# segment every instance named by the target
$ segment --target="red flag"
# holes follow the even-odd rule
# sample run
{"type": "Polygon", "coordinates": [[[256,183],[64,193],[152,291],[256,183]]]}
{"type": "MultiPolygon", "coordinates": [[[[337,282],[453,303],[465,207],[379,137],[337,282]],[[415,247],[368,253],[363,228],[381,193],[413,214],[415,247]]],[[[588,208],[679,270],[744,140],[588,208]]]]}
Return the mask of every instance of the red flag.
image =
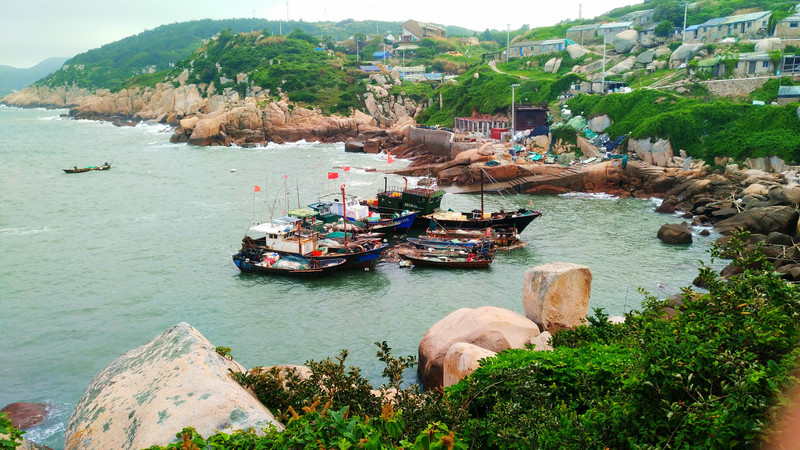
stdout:
{"type": "Polygon", "coordinates": [[[288,179],[288,174],[285,174],[285,179],[288,179]]]}
{"type": "Polygon", "coordinates": [[[533,203],[531,198],[530,201],[530,205],[533,206],[533,203]]]}
{"type": "Polygon", "coordinates": [[[350,167],[348,166],[343,166],[342,169],[344,171],[350,171],[350,167]]]}
{"type": "Polygon", "coordinates": [[[328,179],[337,179],[339,176],[338,172],[328,172],[328,179]]]}
{"type": "Polygon", "coordinates": [[[254,190],[254,192],[260,192],[261,188],[259,187],[261,186],[255,185],[254,190]]]}
{"type": "Polygon", "coordinates": [[[394,162],[394,158],[392,157],[390,152],[387,151],[387,163],[391,163],[394,162]]]}

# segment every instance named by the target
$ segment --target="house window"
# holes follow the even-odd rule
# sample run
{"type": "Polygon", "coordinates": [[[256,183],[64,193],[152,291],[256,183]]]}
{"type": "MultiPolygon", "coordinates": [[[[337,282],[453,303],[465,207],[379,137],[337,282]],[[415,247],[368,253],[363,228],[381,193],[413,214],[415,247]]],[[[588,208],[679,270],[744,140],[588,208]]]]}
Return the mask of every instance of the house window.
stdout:
{"type": "Polygon", "coordinates": [[[752,26],[752,22],[748,22],[747,24],[747,28],[751,28],[752,26]]]}
{"type": "Polygon", "coordinates": [[[797,28],[798,26],[798,22],[790,22],[789,25],[790,28],[797,28]]]}
{"type": "Polygon", "coordinates": [[[721,31],[722,30],[722,26],[718,26],[718,31],[721,31]]]}
{"type": "Polygon", "coordinates": [[[739,67],[739,62],[736,62],[735,65],[735,69],[738,69],[739,67]]]}
{"type": "Polygon", "coordinates": [[[762,67],[764,68],[768,68],[769,66],[769,62],[767,61],[763,61],[762,63],[762,67]]]}

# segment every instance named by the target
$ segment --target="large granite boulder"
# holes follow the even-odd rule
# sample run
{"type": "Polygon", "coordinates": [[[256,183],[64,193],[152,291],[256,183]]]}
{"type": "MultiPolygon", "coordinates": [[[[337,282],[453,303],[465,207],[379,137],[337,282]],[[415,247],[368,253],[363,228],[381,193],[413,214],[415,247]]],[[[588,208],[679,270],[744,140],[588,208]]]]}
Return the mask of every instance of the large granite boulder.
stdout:
{"type": "Polygon", "coordinates": [[[643,139],[633,139],[629,140],[628,149],[636,152],[641,159],[647,163],[662,167],[666,167],[674,156],[674,151],[669,140],[658,139],[655,143],[646,138],[643,139]]]}
{"type": "Polygon", "coordinates": [[[588,122],[588,126],[593,132],[598,133],[603,133],[607,128],[611,126],[611,121],[607,114],[602,116],[592,117],[588,122]]]}
{"type": "Polygon", "coordinates": [[[430,327],[419,344],[419,370],[423,385],[426,390],[442,387],[444,380],[444,360],[451,347],[457,343],[465,343],[474,345],[493,352],[498,352],[510,348],[523,348],[541,333],[535,323],[516,312],[491,306],[486,306],[474,309],[462,308],[451,313],[430,327]]]}
{"type": "Polygon", "coordinates": [[[526,317],[535,322],[542,331],[546,330],[551,333],[563,328],[571,328],[584,323],[588,313],[588,304],[591,290],[592,273],[590,267],[569,263],[550,263],[531,268],[525,272],[523,290],[523,304],[526,317]]]}
{"type": "Polygon", "coordinates": [[[778,38],[768,38],[755,41],[755,52],[768,52],[777,50],[781,50],[785,48],[785,44],[783,43],[782,39],[778,38]]]}
{"type": "Polygon", "coordinates": [[[459,342],[452,345],[445,356],[443,364],[443,388],[457,383],[462,379],[474,372],[480,365],[480,360],[491,357],[496,355],[496,352],[481,347],[476,345],[463,342],[459,342]]]}
{"type": "Polygon", "coordinates": [[[635,47],[638,42],[638,32],[635,30],[626,30],[617,34],[614,40],[615,53],[620,54],[628,53],[635,47]]]}
{"type": "Polygon", "coordinates": [[[704,49],[704,44],[698,43],[685,43],[676,49],[670,56],[670,61],[687,61],[691,59],[704,49]]]}
{"type": "Polygon", "coordinates": [[[96,376],[89,385],[70,418],[65,434],[65,449],[78,449],[144,448],[176,442],[175,434],[185,427],[192,426],[202,435],[208,436],[217,431],[229,431],[252,427],[258,431],[272,425],[280,429],[284,428],[255,397],[231,378],[229,371],[244,372],[244,368],[237,363],[216,353],[215,347],[195,329],[186,323],[179,323],[149,342],[124,354],[96,376]]]}
{"type": "Polygon", "coordinates": [[[692,234],[690,226],[685,222],[678,224],[665,224],[657,231],[657,238],[667,244],[687,244],[692,243],[692,234]]]}
{"type": "Polygon", "coordinates": [[[571,59],[576,60],[580,58],[586,54],[590,51],[588,49],[578,44],[571,44],[566,47],[566,51],[567,51],[571,59]]]}
{"type": "Polygon", "coordinates": [[[795,208],[788,206],[771,206],[769,207],[755,208],[746,210],[734,216],[719,222],[714,225],[715,229],[723,235],[728,235],[739,229],[753,233],[767,235],[775,231],[792,236],[796,234],[799,214],[795,208]]]}
{"type": "Polygon", "coordinates": [[[649,64],[654,60],[655,56],[655,50],[651,49],[649,49],[637,55],[636,59],[637,63],[639,63],[645,65],[649,64]]]}
{"type": "Polygon", "coordinates": [[[632,70],[637,60],[633,57],[630,57],[621,61],[610,69],[608,71],[612,73],[617,75],[629,72],[632,70]]]}
{"type": "Polygon", "coordinates": [[[544,67],[544,71],[548,73],[557,73],[560,68],[562,62],[562,58],[552,58],[546,62],[544,67]]]}

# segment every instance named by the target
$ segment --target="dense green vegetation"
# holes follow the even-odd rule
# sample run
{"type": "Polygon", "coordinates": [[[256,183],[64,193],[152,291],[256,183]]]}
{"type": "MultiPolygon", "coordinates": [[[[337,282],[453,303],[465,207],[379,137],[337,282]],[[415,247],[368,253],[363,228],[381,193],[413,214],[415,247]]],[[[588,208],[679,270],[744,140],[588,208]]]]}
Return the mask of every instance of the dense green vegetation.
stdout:
{"type": "MultiPolygon", "coordinates": [[[[751,104],[719,100],[711,102],[701,98],[690,98],[652,90],[638,90],[628,94],[615,94],[604,96],[581,95],[568,101],[568,105],[573,112],[589,117],[607,114],[614,123],[606,132],[615,136],[630,133],[631,139],[660,138],[669,139],[675,149],[684,149],[689,155],[709,160],[716,156],[730,156],[738,160],[753,157],[778,156],[791,163],[800,161],[800,122],[796,112],[798,104],[783,106],[755,106],[751,104]]],[[[770,101],[771,92],[777,92],[770,83],[761,93],[766,101],[770,101]]]]}
{"type": "MultiPolygon", "coordinates": [[[[552,340],[554,351],[508,350],[484,361],[473,374],[445,390],[416,391],[416,386],[403,387],[402,373],[415,365],[414,357],[394,358],[385,342],[379,345],[378,358],[387,364],[383,374],[390,381],[381,387],[381,397],[374,396],[357,368],[345,366],[346,351],[334,360],[308,363],[314,375],[306,380],[276,370],[234,375],[287,425],[287,432],[268,431],[263,438],[248,430],[229,436],[219,432],[206,440],[189,427],[176,435],[184,441],[166,448],[353,448],[553,448],[750,448],[765,442],[769,428],[781,421],[776,408],[787,388],[798,379],[793,375],[800,360],[800,289],[780,278],[758,249],[744,255],[743,234],[735,237],[726,251],[744,271],[726,281],[708,267],[700,267],[700,278],[708,287],[706,294],[685,288],[679,302],[656,299],[646,294],[641,310],[628,313],[624,324],[611,324],[599,309],[586,325],[556,332],[552,340]],[[393,400],[383,396],[396,391],[393,400]],[[678,311],[668,317],[669,307],[678,311]]],[[[722,250],[714,249],[712,255],[719,258],[722,250]]]]}
{"type": "Polygon", "coordinates": [[[21,445],[23,432],[13,427],[11,420],[7,416],[5,412],[0,412],[0,450],[13,450],[21,445]]]}
{"type": "Polygon", "coordinates": [[[578,82],[582,79],[577,75],[573,74],[551,79],[521,80],[515,76],[495,72],[487,66],[479,66],[471,69],[458,79],[458,83],[447,83],[437,88],[433,93],[434,97],[442,96],[442,109],[436,102],[415,119],[422,124],[452,126],[456,117],[470,116],[474,112],[484,114],[508,113],[511,102],[511,84],[520,84],[515,93],[517,100],[529,103],[548,103],[555,100],[574,83],[578,82]]]}

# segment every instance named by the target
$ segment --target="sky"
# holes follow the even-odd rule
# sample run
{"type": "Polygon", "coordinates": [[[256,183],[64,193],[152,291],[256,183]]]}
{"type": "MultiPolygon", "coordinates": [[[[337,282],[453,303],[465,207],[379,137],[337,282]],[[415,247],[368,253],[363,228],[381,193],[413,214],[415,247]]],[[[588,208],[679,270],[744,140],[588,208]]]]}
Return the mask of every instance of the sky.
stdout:
{"type": "Polygon", "coordinates": [[[335,1],[313,0],[195,0],[189,3],[166,0],[0,0],[0,64],[21,68],[30,67],[49,57],[71,57],[91,49],[164,24],[209,18],[218,19],[253,17],[275,20],[338,21],[346,19],[402,22],[409,19],[445,25],[455,25],[478,31],[488,29],[505,30],[508,26],[513,30],[527,24],[530,28],[552,25],[566,19],[578,19],[580,3],[583,18],[592,18],[618,7],[642,3],[642,0],[496,0],[488,2],[441,0],[403,0],[392,2],[341,0],[335,1]]]}

